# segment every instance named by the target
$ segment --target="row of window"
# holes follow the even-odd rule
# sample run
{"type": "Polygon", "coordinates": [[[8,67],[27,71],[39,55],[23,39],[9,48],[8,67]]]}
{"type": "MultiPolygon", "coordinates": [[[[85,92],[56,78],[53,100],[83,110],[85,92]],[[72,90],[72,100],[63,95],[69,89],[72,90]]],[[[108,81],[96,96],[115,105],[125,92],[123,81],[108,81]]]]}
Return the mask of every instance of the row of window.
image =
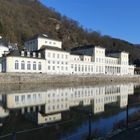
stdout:
{"type": "Polygon", "coordinates": [[[94,66],[88,66],[86,65],[82,66],[84,65],[79,65],[75,64],[74,66],[72,63],[71,68],[74,69],[75,72],[85,72],[83,71],[88,72],[93,72],[94,70],[94,66]]]}
{"type": "Polygon", "coordinates": [[[60,61],[48,61],[48,64],[57,64],[68,65],[68,62],[60,61]]]}
{"type": "Polygon", "coordinates": [[[105,72],[108,73],[120,73],[120,69],[121,71],[120,67],[112,67],[108,66],[106,67],[105,68],[105,72]]]}
{"type": "MultiPolygon", "coordinates": [[[[21,70],[25,70],[25,65],[27,66],[27,70],[32,70],[30,69],[37,70],[37,63],[35,61],[32,63],[29,61],[27,61],[27,65],[25,62],[25,61],[18,62],[20,61],[16,60],[15,63],[15,68],[16,70],[20,69],[21,68],[21,70]],[[19,67],[20,67],[20,68],[19,68],[19,67]]],[[[41,62],[38,62],[38,70],[41,70],[42,69],[42,65],[41,62]]]]}
{"type": "Polygon", "coordinates": [[[65,99],[61,98],[62,99],[57,98],[57,99],[48,100],[48,103],[52,103],[56,102],[54,103],[59,102],[64,102],[69,100],[66,98],[65,99]]]}
{"type": "Polygon", "coordinates": [[[59,109],[63,110],[61,109],[67,109],[68,105],[66,104],[58,104],[60,105],[55,106],[57,105],[49,106],[48,107],[48,111],[53,110],[53,111],[59,109]]]}
{"type": "Polygon", "coordinates": [[[96,72],[99,73],[104,73],[104,67],[102,66],[96,66],[96,72]]]}
{"type": "Polygon", "coordinates": [[[14,100],[16,100],[14,101],[18,103],[19,102],[32,101],[30,100],[37,101],[39,100],[42,99],[41,94],[36,95],[38,94],[29,95],[31,94],[27,95],[22,95],[20,96],[16,95],[14,100]]]}
{"type": "Polygon", "coordinates": [[[48,68],[49,72],[51,69],[52,71],[59,70],[64,71],[68,71],[68,67],[60,66],[50,66],[49,64],[48,68]]]}
{"type": "Polygon", "coordinates": [[[120,88],[118,87],[113,87],[115,88],[109,87],[111,88],[105,88],[105,93],[108,94],[116,93],[120,93],[120,88]]]}
{"type": "Polygon", "coordinates": [[[54,94],[50,93],[49,92],[48,97],[52,97],[50,96],[54,97],[57,96],[58,98],[59,94],[61,96],[67,96],[69,94],[67,93],[58,93],[60,94],[52,93],[54,94]]]}
{"type": "Polygon", "coordinates": [[[106,64],[119,64],[119,62],[120,61],[116,60],[107,59],[105,60],[106,64]]]}
{"type": "Polygon", "coordinates": [[[104,54],[104,51],[102,50],[96,50],[96,53],[99,54],[104,54]]]}
{"type": "Polygon", "coordinates": [[[122,61],[121,64],[124,65],[128,65],[128,61],[122,61]]]}
{"type": "Polygon", "coordinates": [[[81,58],[77,57],[79,58],[76,57],[71,60],[79,61],[85,61],[91,62],[91,58],[84,58],[85,59],[83,60],[83,58],[81,58]]]}
{"type": "Polygon", "coordinates": [[[56,45],[56,42],[49,41],[45,41],[45,44],[49,44],[52,45],[50,44],[56,45]]]}
{"type": "Polygon", "coordinates": [[[96,62],[104,63],[104,58],[96,58],[96,62]]]}
{"type": "Polygon", "coordinates": [[[56,53],[52,53],[48,52],[47,55],[47,57],[51,58],[55,58],[59,59],[57,58],[67,59],[68,57],[68,55],[66,54],[61,54],[57,53],[56,55],[56,53]]]}

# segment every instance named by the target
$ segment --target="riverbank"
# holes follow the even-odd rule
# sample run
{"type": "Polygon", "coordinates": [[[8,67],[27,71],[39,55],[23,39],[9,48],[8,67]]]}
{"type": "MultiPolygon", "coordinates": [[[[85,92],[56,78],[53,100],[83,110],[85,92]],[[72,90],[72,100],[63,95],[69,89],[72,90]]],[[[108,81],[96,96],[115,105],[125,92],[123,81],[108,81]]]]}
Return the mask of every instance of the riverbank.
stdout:
{"type": "Polygon", "coordinates": [[[90,83],[95,84],[117,82],[140,82],[140,76],[137,75],[133,76],[122,76],[100,75],[81,75],[83,76],[77,75],[56,75],[38,74],[27,74],[9,73],[0,73],[0,83],[11,83],[20,84],[37,83],[54,84],[65,84],[69,83],[74,84],[79,84],[90,83]]]}

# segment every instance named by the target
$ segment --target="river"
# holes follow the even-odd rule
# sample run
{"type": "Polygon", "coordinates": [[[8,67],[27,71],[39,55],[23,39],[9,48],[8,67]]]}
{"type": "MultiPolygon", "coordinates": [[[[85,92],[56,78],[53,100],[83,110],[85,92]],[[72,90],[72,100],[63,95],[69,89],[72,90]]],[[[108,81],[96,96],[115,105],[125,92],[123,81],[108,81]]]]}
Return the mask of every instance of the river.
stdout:
{"type": "Polygon", "coordinates": [[[9,140],[13,139],[22,140],[28,140],[32,139],[37,140],[84,140],[89,136],[94,137],[104,136],[111,132],[115,127],[117,123],[123,120],[126,120],[127,110],[129,104],[128,112],[129,116],[136,112],[140,110],[140,105],[133,106],[133,103],[140,103],[140,85],[136,83],[115,83],[117,84],[87,85],[83,85],[53,86],[49,86],[41,84],[26,85],[18,84],[6,84],[0,85],[0,140],[9,140]]]}

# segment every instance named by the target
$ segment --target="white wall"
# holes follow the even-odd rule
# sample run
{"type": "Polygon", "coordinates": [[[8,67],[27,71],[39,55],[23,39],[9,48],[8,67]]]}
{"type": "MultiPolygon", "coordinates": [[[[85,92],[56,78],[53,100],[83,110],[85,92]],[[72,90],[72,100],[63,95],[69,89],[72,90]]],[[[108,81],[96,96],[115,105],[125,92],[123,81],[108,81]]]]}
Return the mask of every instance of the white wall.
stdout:
{"type": "Polygon", "coordinates": [[[0,62],[0,72],[2,72],[2,64],[0,62]]]}
{"type": "Polygon", "coordinates": [[[2,57],[2,55],[3,55],[5,51],[9,51],[9,49],[8,48],[4,46],[0,46],[0,57],[2,57]]]}
{"type": "Polygon", "coordinates": [[[132,83],[130,84],[123,84],[109,85],[96,87],[88,86],[81,86],[76,88],[74,87],[65,88],[49,89],[46,91],[38,92],[18,93],[4,95],[6,96],[6,101],[7,107],[8,109],[12,109],[17,108],[22,109],[26,107],[35,107],[43,105],[45,108],[44,113],[47,114],[62,112],[63,111],[68,110],[73,106],[77,106],[81,104],[85,105],[84,106],[92,104],[92,111],[95,113],[103,112],[104,110],[104,106],[107,104],[111,103],[115,103],[119,105],[121,107],[126,107],[126,106],[128,102],[128,95],[130,95],[134,94],[134,84],[132,83]],[[28,95],[29,96],[31,97],[29,99],[28,95]]]}
{"type": "Polygon", "coordinates": [[[32,40],[30,40],[26,42],[25,43],[24,45],[27,50],[30,51],[35,51],[41,49],[41,48],[43,45],[48,46],[60,48],[62,48],[62,42],[60,41],[55,40],[46,38],[42,38],[40,37],[32,40]]]}
{"type": "Polygon", "coordinates": [[[32,93],[28,92],[30,93],[22,93],[8,94],[6,97],[7,104],[7,108],[11,109],[18,108],[22,108],[26,107],[37,106],[45,104],[45,94],[44,92],[40,93],[36,92],[30,92],[32,93]]]}
{"type": "Polygon", "coordinates": [[[62,46],[62,42],[60,41],[55,40],[51,39],[43,38],[38,38],[38,50],[44,45],[54,47],[60,48],[61,50],[62,46]]]}
{"type": "Polygon", "coordinates": [[[70,72],[70,67],[69,63],[70,59],[70,54],[66,52],[61,51],[49,50],[46,49],[45,52],[46,65],[47,69],[46,67],[46,72],[50,74],[69,74],[70,72]]]}
{"type": "Polygon", "coordinates": [[[43,59],[32,58],[24,57],[11,57],[13,56],[9,57],[11,56],[7,57],[5,63],[6,63],[6,67],[5,72],[11,72],[26,73],[45,73],[46,69],[46,61],[43,59]],[[21,64],[23,60],[25,64],[25,69],[21,69],[21,64]],[[15,69],[15,62],[18,61],[18,69],[15,69]],[[36,62],[36,69],[33,69],[33,63],[36,62]],[[30,69],[27,69],[27,65],[29,61],[30,63],[30,69]],[[41,68],[39,71],[39,63],[41,63],[41,68]]]}

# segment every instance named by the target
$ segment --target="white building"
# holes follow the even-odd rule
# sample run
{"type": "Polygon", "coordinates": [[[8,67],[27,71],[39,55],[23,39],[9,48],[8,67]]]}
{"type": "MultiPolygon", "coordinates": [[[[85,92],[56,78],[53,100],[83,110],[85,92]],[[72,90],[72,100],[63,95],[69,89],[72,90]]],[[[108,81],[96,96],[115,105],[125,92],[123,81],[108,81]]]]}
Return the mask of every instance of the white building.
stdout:
{"type": "Polygon", "coordinates": [[[3,56],[3,61],[2,68],[3,72],[19,72],[24,73],[43,73],[61,75],[63,74],[68,75],[73,74],[80,75],[84,75],[89,74],[87,75],[97,74],[118,75],[134,75],[134,67],[133,65],[129,65],[129,55],[127,52],[123,52],[111,53],[106,56],[105,53],[105,48],[103,48],[99,46],[87,46],[74,48],[69,52],[63,50],[62,47],[62,42],[51,39],[49,39],[47,35],[41,34],[43,35],[37,35],[25,43],[25,47],[27,51],[16,54],[13,52],[10,53],[4,57],[3,56]],[[32,63],[33,66],[28,66],[31,65],[27,63],[32,63]],[[39,62],[41,65],[41,70],[39,67],[39,62]],[[16,66],[19,65],[21,66],[16,66]]]}
{"type": "MultiPolygon", "coordinates": [[[[74,66],[78,68],[74,68],[79,71],[77,73],[79,74],[82,73],[86,74],[86,72],[89,74],[93,74],[91,73],[98,74],[116,75],[134,75],[134,67],[133,65],[129,65],[129,54],[126,52],[121,52],[111,53],[107,55],[109,56],[105,56],[105,48],[101,48],[100,46],[83,46],[85,47],[81,47],[73,48],[71,51],[72,55],[73,53],[80,57],[81,56],[83,57],[88,56],[89,58],[87,63],[87,61],[83,59],[79,59],[79,64],[74,66]],[[84,67],[83,62],[86,62],[86,64],[85,68],[81,68],[81,69],[78,67],[84,67]],[[89,65],[90,65],[91,62],[91,66],[86,66],[89,65]],[[80,66],[81,65],[83,66],[80,66]]],[[[74,61],[74,63],[76,59],[77,60],[76,58],[74,61]]],[[[73,58],[72,59],[73,61],[73,58]]]]}
{"type": "Polygon", "coordinates": [[[44,34],[39,34],[41,35],[36,35],[28,40],[29,41],[26,41],[24,45],[27,50],[30,51],[35,51],[41,49],[43,45],[52,47],[56,47],[61,49],[62,47],[62,42],[60,41],[48,38],[48,35],[44,34]]]}
{"type": "Polygon", "coordinates": [[[0,73],[2,70],[2,57],[5,52],[9,51],[9,50],[7,46],[3,41],[2,37],[0,35],[0,73]]]}
{"type": "Polygon", "coordinates": [[[59,48],[55,47],[43,46],[43,49],[40,50],[40,52],[44,53],[46,62],[46,67],[45,72],[49,74],[69,74],[70,72],[70,64],[69,66],[70,60],[70,54],[67,52],[59,48]]]}
{"type": "Polygon", "coordinates": [[[11,110],[16,109],[21,110],[22,113],[28,112],[29,113],[34,112],[35,117],[38,123],[57,121],[61,119],[61,117],[60,113],[66,111],[71,109],[69,108],[75,107],[80,105],[87,106],[92,105],[92,110],[94,114],[104,112],[106,103],[107,104],[114,103],[121,108],[123,108],[127,106],[128,102],[128,95],[130,95],[134,94],[134,84],[129,83],[131,84],[122,84],[110,85],[95,87],[90,86],[70,87],[66,88],[48,89],[47,91],[22,93],[7,94],[5,95],[6,101],[6,110],[11,110]],[[35,114],[36,110],[40,111],[41,114],[35,114]]]}
{"type": "Polygon", "coordinates": [[[10,52],[9,54],[3,57],[2,64],[2,71],[5,72],[9,72],[26,73],[45,73],[46,71],[46,62],[42,55],[41,54],[41,53],[34,52],[30,53],[32,52],[27,52],[21,51],[20,53],[17,49],[17,51],[10,52]]]}

